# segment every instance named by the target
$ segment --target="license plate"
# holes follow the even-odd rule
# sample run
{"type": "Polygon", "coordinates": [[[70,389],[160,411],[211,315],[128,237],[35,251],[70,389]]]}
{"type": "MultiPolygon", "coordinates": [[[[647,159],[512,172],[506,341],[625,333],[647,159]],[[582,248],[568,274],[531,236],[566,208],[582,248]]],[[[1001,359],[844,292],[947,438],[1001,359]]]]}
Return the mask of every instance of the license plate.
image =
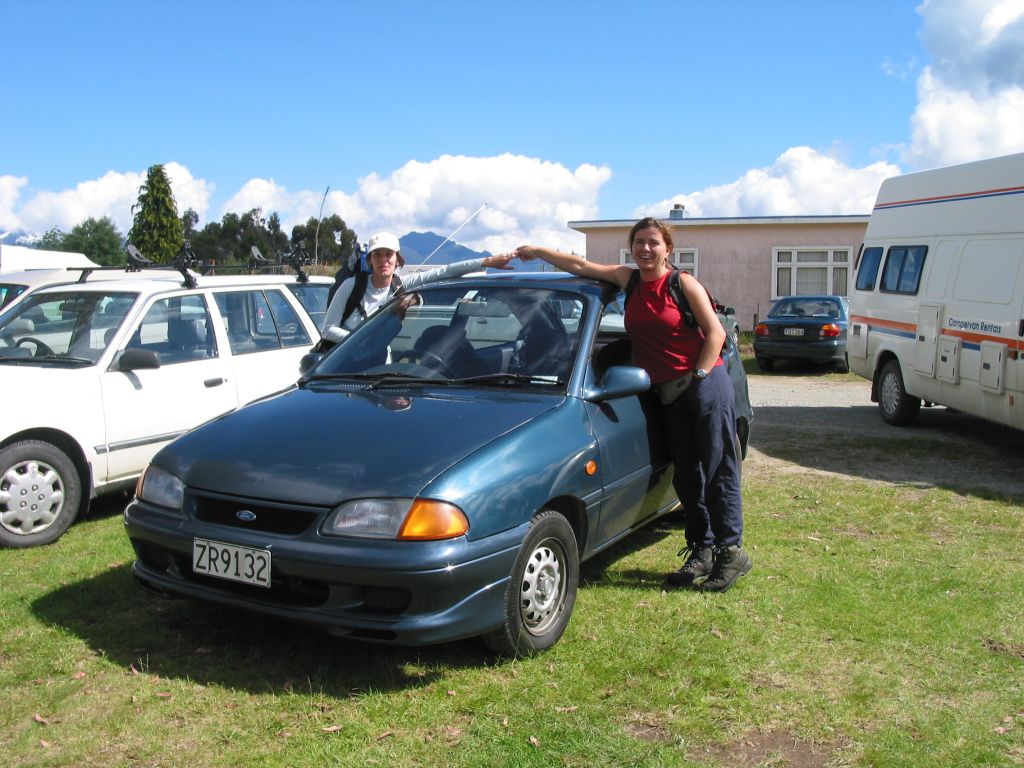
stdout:
{"type": "Polygon", "coordinates": [[[802,336],[804,333],[804,329],[796,327],[788,327],[783,329],[783,334],[789,336],[802,336]]]}
{"type": "Polygon", "coordinates": [[[196,538],[193,543],[193,568],[194,572],[223,579],[269,588],[271,584],[271,554],[268,550],[252,548],[196,538]]]}

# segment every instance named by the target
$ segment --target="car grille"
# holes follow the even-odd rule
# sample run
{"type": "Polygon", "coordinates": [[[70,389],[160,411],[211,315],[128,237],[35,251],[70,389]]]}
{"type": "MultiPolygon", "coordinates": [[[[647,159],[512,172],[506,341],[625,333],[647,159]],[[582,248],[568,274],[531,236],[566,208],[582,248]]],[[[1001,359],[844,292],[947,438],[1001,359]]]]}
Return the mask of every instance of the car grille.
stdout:
{"type": "Polygon", "coordinates": [[[288,535],[299,535],[314,527],[329,510],[325,508],[282,504],[255,503],[251,500],[222,496],[193,490],[191,493],[194,504],[194,513],[199,520],[229,527],[288,535]]]}

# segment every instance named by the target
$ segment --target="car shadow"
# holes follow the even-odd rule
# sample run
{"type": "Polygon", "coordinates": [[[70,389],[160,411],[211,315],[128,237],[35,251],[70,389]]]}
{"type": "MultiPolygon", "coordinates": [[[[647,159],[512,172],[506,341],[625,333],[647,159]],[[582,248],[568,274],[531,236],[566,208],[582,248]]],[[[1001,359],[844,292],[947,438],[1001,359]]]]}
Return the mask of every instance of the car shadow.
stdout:
{"type": "Polygon", "coordinates": [[[913,426],[895,427],[882,421],[876,405],[852,406],[758,406],[757,407],[750,442],[753,453],[745,464],[745,469],[758,466],[758,453],[805,469],[892,483],[949,489],[959,493],[991,498],[1024,498],[1024,482],[1018,469],[1024,461],[1024,442],[1021,431],[941,407],[923,408],[913,426]]]}
{"type": "Polygon", "coordinates": [[[637,568],[610,570],[611,566],[625,557],[660,543],[666,539],[677,540],[681,547],[683,542],[683,529],[682,518],[679,513],[672,513],[654,521],[581,564],[579,584],[581,589],[599,586],[611,586],[633,589],[644,592],[657,591],[664,587],[666,574],[637,568]]]}
{"type": "Polygon", "coordinates": [[[128,563],[83,580],[62,585],[33,602],[32,610],[41,620],[75,635],[92,649],[124,669],[127,674],[139,674],[260,693],[293,691],[344,697],[372,691],[393,691],[426,686],[447,676],[453,669],[486,667],[497,662],[478,638],[424,647],[402,647],[365,643],[339,638],[313,628],[192,601],[152,597],[134,583],[128,563]]]}

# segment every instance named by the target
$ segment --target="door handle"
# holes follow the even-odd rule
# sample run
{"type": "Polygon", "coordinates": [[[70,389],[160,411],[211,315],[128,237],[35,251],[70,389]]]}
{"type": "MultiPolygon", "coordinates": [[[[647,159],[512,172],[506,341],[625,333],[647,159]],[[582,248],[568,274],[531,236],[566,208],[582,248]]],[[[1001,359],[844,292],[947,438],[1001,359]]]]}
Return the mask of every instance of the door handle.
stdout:
{"type": "Polygon", "coordinates": [[[221,377],[204,380],[204,385],[206,388],[210,388],[218,386],[224,384],[226,380],[222,377],[221,377]]]}

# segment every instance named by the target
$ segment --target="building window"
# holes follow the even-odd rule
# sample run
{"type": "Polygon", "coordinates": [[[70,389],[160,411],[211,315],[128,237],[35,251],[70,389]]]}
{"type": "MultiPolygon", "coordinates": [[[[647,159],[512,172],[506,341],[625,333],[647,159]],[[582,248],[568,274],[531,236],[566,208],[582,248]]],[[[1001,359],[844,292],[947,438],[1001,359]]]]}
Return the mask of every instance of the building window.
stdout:
{"type": "MultiPolygon", "coordinates": [[[[698,277],[697,271],[698,265],[698,254],[697,249],[691,248],[684,248],[680,249],[674,249],[672,253],[672,262],[675,267],[692,275],[698,277]]],[[[630,249],[620,249],[620,264],[624,264],[633,265],[633,261],[630,249]]]]}
{"type": "Polygon", "coordinates": [[[830,294],[844,296],[848,295],[850,250],[846,248],[823,248],[773,248],[772,258],[773,278],[773,299],[791,295],[823,295],[830,294]]]}

